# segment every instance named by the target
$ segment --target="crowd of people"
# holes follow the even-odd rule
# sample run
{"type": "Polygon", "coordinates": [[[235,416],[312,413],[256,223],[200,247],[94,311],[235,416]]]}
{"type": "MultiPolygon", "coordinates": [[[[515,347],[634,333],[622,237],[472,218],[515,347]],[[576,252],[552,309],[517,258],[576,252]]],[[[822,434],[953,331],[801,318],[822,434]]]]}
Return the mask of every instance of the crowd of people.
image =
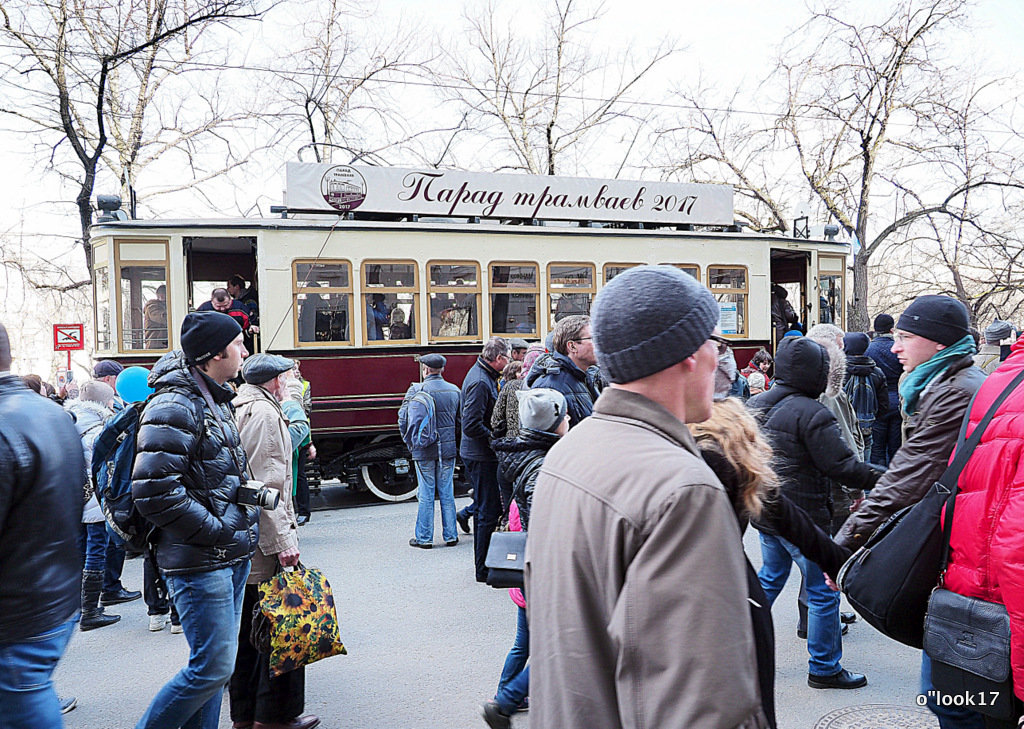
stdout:
{"type": "MultiPolygon", "coordinates": [[[[809,688],[827,690],[860,689],[869,679],[843,666],[842,636],[857,616],[843,613],[833,577],[886,518],[921,499],[947,466],[965,421],[967,433],[1024,365],[1024,348],[1005,321],[973,332],[967,307],[949,296],[921,295],[897,317],[879,314],[869,335],[826,324],[784,333],[773,357],[762,349],[743,368],[717,328],[721,311],[713,295],[690,276],[671,266],[637,266],[615,277],[596,297],[590,314],[563,317],[544,345],[495,337],[488,340],[459,388],[445,379],[446,358],[436,352],[420,357],[421,377],[407,391],[398,419],[417,471],[419,504],[410,547],[434,547],[435,498],[440,504],[443,543],[450,548],[472,533],[474,580],[487,582],[487,546],[498,528],[528,532],[524,588],[510,591],[518,621],[508,656],[495,656],[496,690],[481,710],[488,727],[510,727],[513,713],[528,710],[537,727],[775,727],[775,635],[770,614],[795,562],[802,577],[798,639],[807,640],[809,688]],[[452,485],[457,456],[472,489],[474,503],[457,513],[452,485]],[[742,535],[749,526],[758,530],[763,564],[756,572],[744,553],[742,535]]],[[[268,353],[248,356],[239,319],[213,308],[184,318],[180,348],[159,359],[140,392],[119,364],[102,361],[61,412],[37,381],[12,375],[10,346],[0,325],[0,463],[0,526],[0,653],[9,669],[0,680],[0,714],[10,727],[60,726],[60,703],[48,678],[77,623],[83,631],[115,624],[104,607],[141,597],[119,583],[119,559],[89,483],[91,448],[117,410],[143,399],[131,488],[137,510],[154,525],[145,589],[153,631],[172,621],[191,646],[188,664],[154,698],[136,727],[218,727],[222,691],[228,689],[233,729],[313,729],[320,719],[304,713],[304,672],[269,678],[266,655],[248,641],[256,583],[299,562],[297,472],[311,432],[294,361],[268,353]],[[246,482],[258,482],[281,495],[276,509],[250,507],[238,496],[246,482]],[[29,691],[18,684],[42,659],[48,668],[29,691]],[[26,507],[51,516],[53,529],[36,530],[26,507]]],[[[1024,625],[1024,572],[1021,555],[1024,395],[1014,393],[1000,407],[962,475],[945,588],[1007,606],[1013,627],[1024,625]]],[[[930,658],[922,653],[921,692],[944,729],[1016,726],[936,699],[930,658]]],[[[1024,699],[1024,628],[1012,632],[1016,700],[1024,699]]],[[[783,325],[792,324],[782,295],[776,302],[783,325]]]]}

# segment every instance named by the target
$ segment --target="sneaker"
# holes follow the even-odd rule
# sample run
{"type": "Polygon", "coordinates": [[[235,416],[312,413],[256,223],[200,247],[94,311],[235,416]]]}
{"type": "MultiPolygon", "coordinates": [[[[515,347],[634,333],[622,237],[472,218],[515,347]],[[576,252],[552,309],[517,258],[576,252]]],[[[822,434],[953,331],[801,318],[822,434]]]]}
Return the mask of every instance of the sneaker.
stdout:
{"type": "Polygon", "coordinates": [[[172,623],[170,629],[170,634],[181,634],[184,632],[181,623],[172,623]]]}
{"type": "Polygon", "coordinates": [[[77,697],[73,696],[68,696],[70,697],[59,698],[61,714],[65,714],[73,710],[77,705],[77,697]]]}
{"type": "Polygon", "coordinates": [[[415,537],[409,540],[409,546],[422,549],[431,549],[433,545],[430,543],[421,543],[417,541],[415,537]]]}
{"type": "Polygon", "coordinates": [[[448,547],[453,547],[458,545],[459,541],[460,540],[456,537],[455,539],[446,541],[445,544],[448,547]]]}
{"type": "Polygon", "coordinates": [[[483,717],[487,725],[492,729],[510,729],[511,725],[511,720],[509,715],[502,713],[496,702],[492,700],[487,702],[483,705],[482,712],[483,717]]]}
{"type": "Polygon", "coordinates": [[[149,631],[154,632],[162,631],[169,621],[169,616],[166,614],[149,615],[149,631]]]}

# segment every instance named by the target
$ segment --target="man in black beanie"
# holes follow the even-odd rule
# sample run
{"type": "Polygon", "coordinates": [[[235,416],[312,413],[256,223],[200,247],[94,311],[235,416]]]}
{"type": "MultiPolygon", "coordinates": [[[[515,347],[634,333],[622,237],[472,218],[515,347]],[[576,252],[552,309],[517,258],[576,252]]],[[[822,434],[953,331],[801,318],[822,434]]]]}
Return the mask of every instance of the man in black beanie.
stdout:
{"type": "Polygon", "coordinates": [[[597,296],[591,312],[591,336],[600,368],[610,381],[595,404],[593,412],[550,449],[537,480],[530,516],[525,576],[530,613],[531,725],[564,729],[618,729],[622,726],[751,728],[768,726],[759,697],[746,568],[737,520],[722,485],[702,459],[686,423],[707,420],[712,411],[720,310],[712,294],[685,272],[670,266],[638,266],[615,277],[597,296]]]}
{"type": "Polygon", "coordinates": [[[970,331],[970,319],[966,306],[952,297],[926,294],[914,300],[898,319],[892,352],[906,371],[899,385],[900,407],[907,418],[902,446],[896,451],[887,470],[858,509],[846,522],[836,538],[837,543],[852,549],[858,549],[878,526],[899,509],[918,502],[945,470],[957,438],[962,418],[972,398],[983,382],[985,375],[973,362],[976,346],[970,331]]]}
{"type": "Polygon", "coordinates": [[[152,541],[158,567],[164,577],[190,648],[189,665],[172,678],[157,694],[136,729],[190,726],[212,729],[218,726],[223,690],[234,668],[244,587],[258,539],[259,508],[237,504],[239,486],[245,483],[245,458],[230,404],[235,392],[225,384],[237,375],[246,352],[241,328],[231,316],[217,312],[194,312],[186,316],[181,328],[181,348],[164,355],[154,367],[148,379],[155,392],[142,414],[137,439],[137,453],[133,473],[133,498],[140,513],[158,527],[152,541]]]}

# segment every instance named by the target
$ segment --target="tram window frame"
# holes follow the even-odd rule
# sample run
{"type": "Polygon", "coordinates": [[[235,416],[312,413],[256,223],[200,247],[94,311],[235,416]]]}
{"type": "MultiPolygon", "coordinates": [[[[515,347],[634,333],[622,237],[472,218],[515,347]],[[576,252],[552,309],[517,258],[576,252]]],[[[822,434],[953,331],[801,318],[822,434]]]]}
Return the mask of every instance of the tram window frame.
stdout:
{"type": "MultiPolygon", "coordinates": [[[[608,278],[608,268],[621,268],[626,270],[645,264],[637,263],[615,262],[609,262],[602,265],[602,285],[607,285],[614,277],[611,279],[608,278]]],[[[621,271],[615,275],[620,275],[626,271],[621,271]]]]}
{"type": "MultiPolygon", "coordinates": [[[[171,333],[174,329],[171,311],[172,288],[170,284],[170,241],[166,238],[117,238],[112,241],[114,254],[113,273],[109,280],[109,295],[115,305],[112,312],[114,336],[112,351],[127,354],[142,354],[165,353],[170,351],[172,343],[171,333]],[[149,268],[162,269],[163,273],[162,283],[165,287],[165,302],[167,329],[165,346],[161,348],[146,348],[144,323],[139,327],[142,347],[126,346],[128,342],[126,338],[123,301],[123,271],[131,268],[149,268]],[[127,246],[155,246],[162,247],[162,258],[121,258],[122,249],[127,246]]],[[[146,299],[138,310],[143,322],[146,299]]],[[[134,341],[135,334],[130,335],[134,341]]],[[[130,329],[134,332],[135,326],[130,329]]]]}
{"type": "Polygon", "coordinates": [[[736,333],[722,334],[723,337],[734,339],[742,339],[748,336],[749,328],[749,322],[750,276],[749,267],[745,265],[725,263],[714,263],[707,266],[705,270],[707,278],[706,286],[715,297],[719,304],[724,303],[717,297],[722,296],[742,296],[742,311],[740,315],[742,320],[742,326],[736,333]],[[744,287],[715,288],[711,286],[713,269],[722,269],[743,270],[744,287]]]}
{"type": "MultiPolygon", "coordinates": [[[[359,264],[360,287],[359,299],[360,317],[362,324],[362,341],[365,346],[382,346],[418,344],[422,337],[422,313],[420,309],[420,263],[411,259],[365,259],[359,264]],[[416,317],[412,327],[412,338],[390,339],[390,325],[389,326],[388,338],[378,340],[368,338],[370,323],[367,318],[367,302],[365,297],[377,294],[412,294],[410,313],[416,317]],[[366,280],[369,266],[404,265],[410,266],[413,273],[413,284],[406,286],[370,286],[366,280]]],[[[406,324],[410,323],[407,316],[406,324]]]]}
{"type": "MultiPolygon", "coordinates": [[[[705,283],[701,275],[701,267],[699,264],[689,263],[680,263],[672,262],[670,263],[664,263],[659,265],[668,265],[679,269],[686,273],[693,275],[695,275],[689,272],[692,270],[696,271],[695,280],[701,283],[705,283]]],[[[713,266],[709,266],[707,268],[709,269],[713,266]]]]}
{"type": "MultiPolygon", "coordinates": [[[[589,316],[597,290],[597,268],[594,263],[581,261],[554,261],[548,263],[545,269],[545,279],[548,323],[550,330],[553,330],[557,323],[555,319],[556,314],[554,296],[562,294],[569,294],[574,295],[587,294],[591,297],[585,315],[589,316]],[[591,274],[589,287],[571,287],[555,288],[552,284],[552,268],[559,267],[570,267],[589,268],[591,274]]],[[[566,316],[576,315],[580,312],[571,312],[564,315],[566,316]]]]}
{"type": "Polygon", "coordinates": [[[109,352],[116,351],[116,326],[111,322],[112,316],[110,278],[110,267],[108,262],[104,261],[101,265],[94,266],[93,286],[94,314],[94,339],[97,351],[109,352]],[[101,276],[105,278],[104,296],[100,296],[100,283],[101,276]],[[105,329],[100,327],[101,318],[105,319],[105,329]],[[101,301],[106,307],[101,309],[101,301]],[[105,317],[101,317],[101,312],[105,313],[105,317]]]}
{"type": "Polygon", "coordinates": [[[326,348],[351,346],[354,342],[354,331],[356,327],[356,320],[354,316],[354,266],[349,259],[300,258],[292,260],[291,269],[293,340],[296,349],[311,348],[326,348]],[[311,291],[318,294],[333,295],[343,295],[347,297],[348,315],[348,337],[343,340],[326,340],[302,341],[299,337],[299,295],[311,291]],[[348,286],[328,287],[312,287],[300,285],[298,281],[298,268],[302,265],[344,265],[348,267],[348,286]]]}
{"type": "Polygon", "coordinates": [[[489,336],[499,336],[505,338],[515,337],[539,339],[541,335],[540,299],[541,287],[541,268],[539,262],[527,260],[501,260],[488,263],[487,293],[489,306],[487,312],[488,330],[489,336]],[[534,332],[498,332],[493,330],[494,295],[533,295],[534,323],[534,332]],[[503,283],[494,284],[494,269],[501,266],[518,267],[533,267],[535,275],[535,283],[530,287],[513,286],[503,283]]]}
{"type": "Polygon", "coordinates": [[[831,322],[845,331],[846,303],[847,290],[846,259],[842,256],[818,254],[816,283],[819,296],[819,301],[815,303],[818,309],[817,318],[820,323],[826,323],[821,321],[824,311],[820,304],[820,298],[824,297],[823,279],[838,278],[840,287],[839,296],[839,305],[837,311],[836,321],[831,322]],[[822,261],[835,262],[836,268],[822,268],[822,261]]]}
{"type": "Polygon", "coordinates": [[[482,342],[482,295],[483,287],[481,267],[478,261],[464,260],[436,259],[427,261],[425,265],[426,279],[425,289],[427,309],[427,339],[428,343],[441,342],[482,342]],[[476,333],[452,336],[435,335],[433,329],[432,294],[472,294],[475,304],[474,311],[476,318],[476,333]],[[434,284],[432,278],[432,270],[433,266],[463,266],[472,267],[476,274],[476,283],[471,285],[454,286],[438,284],[434,284]]]}

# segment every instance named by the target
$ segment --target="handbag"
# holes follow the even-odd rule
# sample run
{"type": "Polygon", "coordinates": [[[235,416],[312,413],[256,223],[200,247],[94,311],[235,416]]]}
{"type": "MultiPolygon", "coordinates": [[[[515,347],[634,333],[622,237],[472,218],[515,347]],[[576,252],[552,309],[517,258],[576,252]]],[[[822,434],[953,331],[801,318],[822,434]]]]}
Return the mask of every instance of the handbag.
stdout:
{"type": "Polygon", "coordinates": [[[493,533],[485,560],[485,566],[488,570],[486,584],[496,588],[524,588],[524,567],[527,532],[504,531],[493,533]]]}
{"type": "Polygon", "coordinates": [[[1024,369],[999,395],[965,443],[965,437],[972,405],[968,405],[957,442],[955,458],[940,478],[920,501],[897,512],[881,525],[842,567],[835,581],[856,611],[871,625],[890,638],[919,649],[923,647],[924,623],[930,595],[939,582],[944,544],[941,522],[942,509],[955,490],[958,478],[999,406],[1024,379],[1024,369]]]}
{"type": "Polygon", "coordinates": [[[932,686],[947,695],[967,695],[975,698],[972,709],[997,719],[1011,719],[1017,715],[1010,660],[1011,640],[1010,620],[1005,605],[958,594],[943,587],[950,551],[951,534],[956,502],[956,490],[947,502],[943,533],[943,550],[940,565],[939,585],[930,595],[924,625],[923,647],[932,662],[932,686]]]}
{"type": "Polygon", "coordinates": [[[257,626],[261,619],[254,614],[253,629],[250,637],[257,649],[269,656],[269,672],[271,677],[277,677],[287,672],[334,655],[344,655],[348,653],[341,640],[333,593],[327,580],[320,570],[305,567],[301,563],[293,570],[280,572],[258,585],[257,609],[269,625],[257,626]]]}

